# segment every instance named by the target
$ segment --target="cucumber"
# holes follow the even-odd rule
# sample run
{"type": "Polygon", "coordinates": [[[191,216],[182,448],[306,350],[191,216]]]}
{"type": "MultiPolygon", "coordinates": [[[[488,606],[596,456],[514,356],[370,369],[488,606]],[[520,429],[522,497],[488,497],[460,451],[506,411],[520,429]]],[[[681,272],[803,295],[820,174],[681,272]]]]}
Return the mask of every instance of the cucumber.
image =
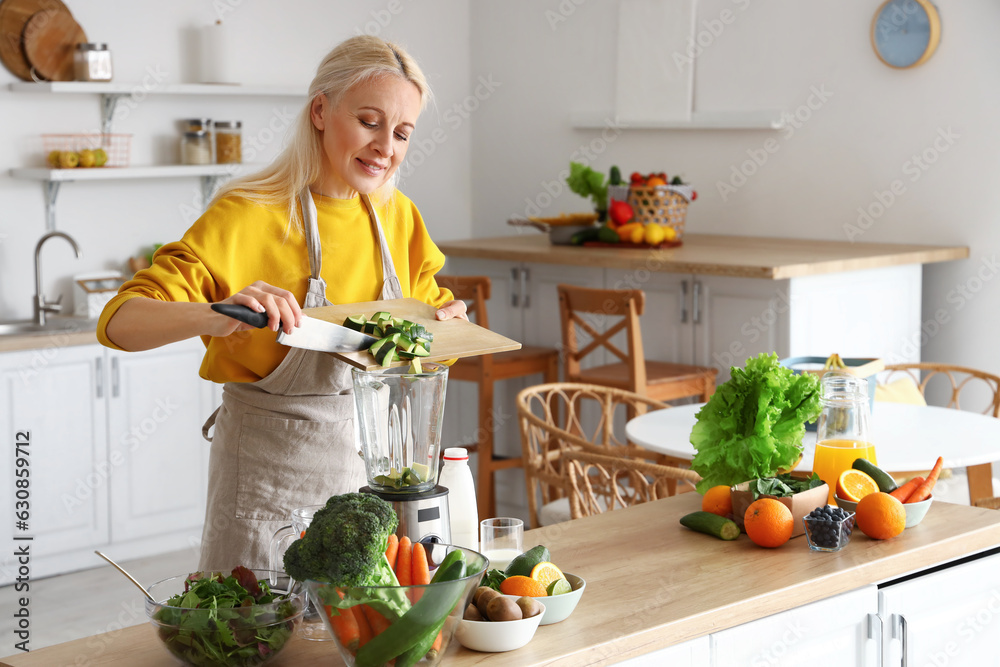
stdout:
{"type": "Polygon", "coordinates": [[[858,458],[852,463],[852,468],[865,473],[875,480],[881,492],[890,493],[898,488],[898,486],[893,478],[887,473],[868,460],[863,458],[858,458]]]}
{"type": "Polygon", "coordinates": [[[600,227],[594,226],[595,227],[590,227],[575,233],[571,237],[569,242],[573,245],[581,245],[586,242],[589,241],[597,240],[600,229],[600,227]]]}
{"type": "Polygon", "coordinates": [[[363,331],[365,325],[368,319],[363,315],[355,315],[353,316],[349,316],[344,320],[343,326],[355,331],[363,331]]]}
{"type": "Polygon", "coordinates": [[[682,517],[679,522],[687,528],[716,537],[723,540],[735,540],[740,534],[740,529],[734,521],[712,513],[703,511],[696,511],[682,517]]]}

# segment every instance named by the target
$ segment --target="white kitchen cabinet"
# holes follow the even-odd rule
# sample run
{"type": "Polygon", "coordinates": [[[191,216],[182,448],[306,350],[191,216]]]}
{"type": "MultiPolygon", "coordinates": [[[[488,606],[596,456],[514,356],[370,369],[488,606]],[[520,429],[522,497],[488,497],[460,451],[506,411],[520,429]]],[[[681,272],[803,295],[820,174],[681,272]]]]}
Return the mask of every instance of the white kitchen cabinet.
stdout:
{"type": "Polygon", "coordinates": [[[878,606],[884,634],[882,665],[888,667],[911,665],[997,665],[1000,658],[1000,552],[973,560],[880,587],[878,606]]]}
{"type": "MultiPolygon", "coordinates": [[[[879,659],[881,637],[875,612],[878,600],[878,589],[873,585],[772,615],[709,635],[714,665],[764,665],[776,667],[798,667],[802,665],[850,665],[858,667],[877,667],[879,659]]],[[[745,604],[754,604],[750,599],[745,604]]]]}
{"type": "MultiPolygon", "coordinates": [[[[31,513],[27,535],[32,535],[32,577],[41,577],[97,565],[93,549],[109,550],[114,558],[134,558],[199,544],[204,514],[209,444],[201,438],[201,426],[212,405],[212,386],[197,376],[203,349],[199,340],[188,341],[145,352],[121,353],[98,345],[64,346],[53,336],[51,345],[33,350],[0,354],[0,421],[3,433],[13,441],[16,431],[30,431],[31,513]]],[[[0,584],[10,583],[15,575],[9,552],[0,563],[0,584]]],[[[0,475],[13,480],[12,456],[0,460],[0,475]]],[[[13,517],[13,497],[5,493],[0,504],[13,517]]],[[[12,544],[12,522],[3,523],[5,543],[12,544]]]]}
{"type": "Polygon", "coordinates": [[[712,664],[710,640],[709,636],[704,636],[641,656],[614,663],[619,667],[662,667],[666,665],[673,667],[705,667],[712,664]]]}
{"type": "Polygon", "coordinates": [[[64,347],[54,345],[33,350],[0,354],[0,431],[7,444],[5,456],[0,457],[0,476],[4,481],[0,505],[7,520],[0,522],[0,534],[8,548],[0,561],[0,585],[10,583],[16,575],[12,554],[15,537],[31,536],[30,548],[32,576],[51,574],[55,568],[68,567],[74,555],[107,544],[109,536],[107,428],[104,399],[101,393],[105,384],[104,356],[96,346],[64,347]],[[27,462],[29,485],[27,530],[16,530],[13,519],[15,515],[14,478],[15,442],[24,442],[18,433],[28,433],[27,462]]]}

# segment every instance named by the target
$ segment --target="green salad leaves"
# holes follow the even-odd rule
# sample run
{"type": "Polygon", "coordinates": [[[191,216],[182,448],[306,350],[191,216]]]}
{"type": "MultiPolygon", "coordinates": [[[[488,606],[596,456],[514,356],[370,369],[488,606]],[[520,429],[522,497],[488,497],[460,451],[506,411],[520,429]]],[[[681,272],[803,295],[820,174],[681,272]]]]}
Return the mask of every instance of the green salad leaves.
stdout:
{"type": "Polygon", "coordinates": [[[801,454],[801,444],[807,421],[814,421],[820,414],[819,379],[812,374],[795,374],[791,369],[781,366],[773,352],[748,359],[745,368],[733,368],[731,379],[719,386],[706,405],[699,410],[690,441],[697,452],[692,462],[692,469],[703,476],[696,489],[701,493],[715,485],[732,485],[757,478],[774,477],[779,469],[791,466],[801,454]]]}
{"type": "Polygon", "coordinates": [[[238,565],[229,576],[219,573],[194,573],[185,583],[185,590],[166,601],[153,617],[161,638],[170,651],[191,665],[245,667],[261,664],[282,648],[293,635],[296,617],[302,614],[302,601],[285,595],[275,595],[264,580],[258,580],[251,570],[238,565]]]}

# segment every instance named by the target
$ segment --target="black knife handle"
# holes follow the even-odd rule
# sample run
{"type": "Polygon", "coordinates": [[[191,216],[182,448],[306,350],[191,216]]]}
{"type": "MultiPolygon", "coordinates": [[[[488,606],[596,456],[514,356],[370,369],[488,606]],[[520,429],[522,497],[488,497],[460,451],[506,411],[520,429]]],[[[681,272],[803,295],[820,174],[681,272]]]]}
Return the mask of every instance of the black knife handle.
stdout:
{"type": "Polygon", "coordinates": [[[256,311],[246,306],[234,304],[220,303],[213,303],[211,306],[212,310],[247,324],[256,328],[262,328],[268,324],[269,316],[265,313],[256,311]]]}

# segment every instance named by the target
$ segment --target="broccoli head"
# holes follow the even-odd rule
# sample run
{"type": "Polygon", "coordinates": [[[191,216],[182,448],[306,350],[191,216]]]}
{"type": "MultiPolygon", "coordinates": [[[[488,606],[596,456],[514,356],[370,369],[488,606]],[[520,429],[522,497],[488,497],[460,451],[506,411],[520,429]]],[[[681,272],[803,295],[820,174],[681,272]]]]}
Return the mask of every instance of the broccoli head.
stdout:
{"type": "Polygon", "coordinates": [[[309,579],[329,583],[339,587],[398,585],[385,557],[385,552],[389,535],[394,533],[398,525],[398,519],[391,504],[371,493],[348,493],[331,497],[323,508],[315,513],[304,536],[291,544],[284,555],[284,570],[293,578],[302,581],[309,579]],[[386,570],[393,581],[387,581],[386,570]]]}

